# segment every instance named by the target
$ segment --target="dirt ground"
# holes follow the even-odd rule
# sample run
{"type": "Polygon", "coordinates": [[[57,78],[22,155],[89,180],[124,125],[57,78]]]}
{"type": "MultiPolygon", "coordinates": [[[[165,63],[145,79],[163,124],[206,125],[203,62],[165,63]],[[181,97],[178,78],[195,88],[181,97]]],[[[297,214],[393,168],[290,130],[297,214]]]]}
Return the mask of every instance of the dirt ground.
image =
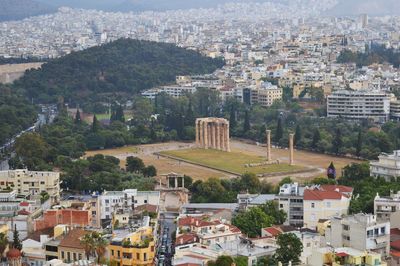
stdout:
{"type": "MultiPolygon", "coordinates": [[[[157,156],[153,153],[164,151],[191,148],[195,147],[193,143],[171,142],[167,143],[143,145],[98,151],[91,152],[87,152],[86,156],[89,156],[100,153],[115,156],[121,160],[121,167],[125,166],[126,157],[131,156],[138,156],[143,160],[146,165],[153,165],[157,168],[159,176],[165,174],[172,172],[189,175],[196,180],[204,180],[211,177],[224,178],[232,178],[233,176],[219,171],[200,166],[195,165],[157,156]]],[[[309,168],[316,168],[316,171],[299,174],[295,174],[291,176],[294,180],[301,181],[306,181],[318,177],[325,176],[326,170],[330,163],[334,162],[339,177],[343,167],[353,162],[358,162],[357,160],[332,156],[309,152],[301,151],[295,151],[295,164],[301,166],[309,168]]],[[[265,156],[265,147],[245,143],[238,141],[231,141],[231,147],[233,151],[240,151],[259,156],[265,156]]],[[[272,151],[272,159],[278,159],[283,162],[288,163],[288,157],[289,151],[284,149],[274,149],[272,151]]],[[[276,184],[285,176],[277,176],[273,177],[267,177],[266,180],[271,183],[276,184]]]]}

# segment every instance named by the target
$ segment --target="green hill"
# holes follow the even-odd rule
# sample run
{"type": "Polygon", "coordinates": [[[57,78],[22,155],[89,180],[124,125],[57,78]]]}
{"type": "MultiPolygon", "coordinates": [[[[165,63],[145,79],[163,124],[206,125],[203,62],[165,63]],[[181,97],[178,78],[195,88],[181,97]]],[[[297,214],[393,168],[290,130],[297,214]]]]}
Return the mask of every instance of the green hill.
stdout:
{"type": "Polygon", "coordinates": [[[108,44],[73,53],[61,58],[53,60],[43,65],[41,69],[28,71],[25,76],[16,82],[16,86],[25,89],[29,98],[41,103],[54,102],[61,96],[69,103],[80,104],[90,101],[92,102],[106,100],[116,96],[131,96],[151,87],[174,82],[176,75],[202,74],[210,73],[223,66],[224,62],[220,59],[214,59],[203,56],[196,52],[177,47],[171,44],[125,39],[121,39],[108,44]]]}

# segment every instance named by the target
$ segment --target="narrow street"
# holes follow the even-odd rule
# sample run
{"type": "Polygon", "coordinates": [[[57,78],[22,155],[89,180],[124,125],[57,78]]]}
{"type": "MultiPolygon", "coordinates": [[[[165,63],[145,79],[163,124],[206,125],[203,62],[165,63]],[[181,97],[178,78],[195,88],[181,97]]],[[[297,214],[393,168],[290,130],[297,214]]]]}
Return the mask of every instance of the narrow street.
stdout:
{"type": "Polygon", "coordinates": [[[175,220],[178,214],[169,212],[165,212],[160,214],[160,231],[158,246],[157,251],[158,249],[157,256],[158,266],[168,266],[172,265],[172,260],[174,253],[174,237],[176,230],[177,226],[176,225],[175,220]]]}

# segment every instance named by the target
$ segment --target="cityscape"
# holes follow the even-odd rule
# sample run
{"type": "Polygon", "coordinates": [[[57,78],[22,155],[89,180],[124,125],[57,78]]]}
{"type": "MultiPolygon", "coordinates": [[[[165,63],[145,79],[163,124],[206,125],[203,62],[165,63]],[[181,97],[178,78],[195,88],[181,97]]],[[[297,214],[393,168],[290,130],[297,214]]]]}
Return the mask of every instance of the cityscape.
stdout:
{"type": "Polygon", "coordinates": [[[242,0],[189,1],[174,0],[124,1],[0,0],[0,154],[0,252],[2,265],[57,266],[106,265],[115,266],[283,266],[292,265],[317,266],[400,265],[400,13],[400,4],[395,0],[242,0]]]}

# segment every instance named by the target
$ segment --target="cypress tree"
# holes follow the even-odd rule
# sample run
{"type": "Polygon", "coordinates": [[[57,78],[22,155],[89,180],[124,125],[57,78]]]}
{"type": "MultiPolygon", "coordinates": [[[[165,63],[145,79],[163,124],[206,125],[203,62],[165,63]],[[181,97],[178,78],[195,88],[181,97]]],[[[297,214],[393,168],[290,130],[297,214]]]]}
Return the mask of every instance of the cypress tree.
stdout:
{"type": "Polygon", "coordinates": [[[283,136],[283,131],[282,118],[280,117],[279,119],[278,117],[277,126],[275,138],[275,142],[278,143],[279,143],[283,136]]]}
{"type": "Polygon", "coordinates": [[[92,132],[96,133],[96,131],[97,133],[100,127],[100,124],[95,114],[93,117],[92,130],[92,132]]]}
{"type": "Polygon", "coordinates": [[[358,134],[357,140],[356,153],[357,157],[360,157],[363,143],[362,136],[362,131],[360,130],[358,134]]]}
{"type": "Polygon", "coordinates": [[[230,111],[230,120],[229,118],[230,126],[230,130],[232,131],[236,128],[237,124],[236,117],[236,111],[234,107],[235,106],[231,106],[230,111]]]}
{"type": "Polygon", "coordinates": [[[19,232],[18,232],[15,224],[13,235],[13,247],[19,250],[22,250],[22,244],[19,238],[19,232]]]}
{"type": "Polygon", "coordinates": [[[294,145],[297,146],[298,146],[302,138],[302,131],[300,125],[297,125],[296,127],[294,139],[294,145]]]}
{"type": "Polygon", "coordinates": [[[77,124],[81,123],[81,117],[80,112],[78,107],[75,117],[75,124],[77,124]]]}
{"type": "Polygon", "coordinates": [[[312,145],[311,145],[313,149],[316,149],[318,145],[318,143],[321,139],[320,132],[318,128],[316,128],[313,135],[312,141],[312,145]]]}
{"type": "Polygon", "coordinates": [[[243,129],[245,133],[249,131],[251,127],[250,122],[249,111],[247,110],[245,111],[244,124],[243,129]]]}
{"type": "Polygon", "coordinates": [[[342,149],[343,144],[341,131],[338,127],[335,132],[335,136],[333,142],[333,150],[336,155],[339,154],[341,147],[342,149]]]}

